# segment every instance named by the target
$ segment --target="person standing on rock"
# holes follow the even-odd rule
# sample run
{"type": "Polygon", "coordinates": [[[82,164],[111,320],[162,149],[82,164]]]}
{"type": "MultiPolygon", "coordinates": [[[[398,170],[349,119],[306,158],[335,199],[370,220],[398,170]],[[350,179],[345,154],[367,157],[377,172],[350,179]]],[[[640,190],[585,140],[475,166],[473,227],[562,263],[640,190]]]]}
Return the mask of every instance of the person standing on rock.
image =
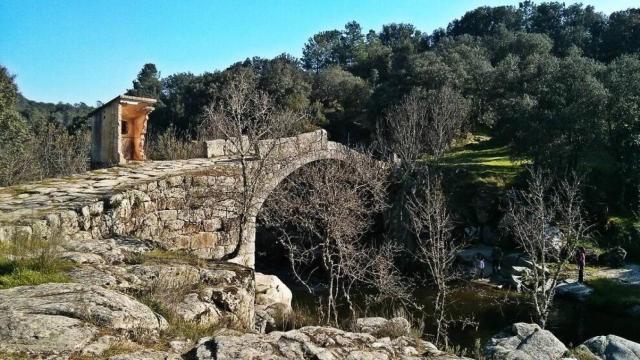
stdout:
{"type": "Polygon", "coordinates": [[[484,277],[484,271],[486,263],[484,257],[481,253],[477,253],[476,257],[476,261],[477,273],[478,278],[483,279],[484,277]]]}
{"type": "Polygon", "coordinates": [[[584,270],[586,263],[586,251],[584,247],[580,246],[577,251],[576,258],[579,269],[578,278],[578,282],[583,284],[584,280],[584,270]]]}

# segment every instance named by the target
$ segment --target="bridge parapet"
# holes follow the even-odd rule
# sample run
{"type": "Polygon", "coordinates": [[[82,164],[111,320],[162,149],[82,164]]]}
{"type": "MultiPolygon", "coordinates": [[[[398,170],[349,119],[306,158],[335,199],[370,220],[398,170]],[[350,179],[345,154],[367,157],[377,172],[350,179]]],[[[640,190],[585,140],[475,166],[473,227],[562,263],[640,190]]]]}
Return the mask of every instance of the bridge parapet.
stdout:
{"type": "Polygon", "coordinates": [[[202,142],[202,156],[208,158],[233,158],[242,153],[255,156],[262,159],[269,157],[276,159],[284,157],[294,157],[314,151],[320,151],[327,150],[329,141],[325,130],[319,130],[312,132],[304,133],[296,136],[276,139],[268,139],[257,141],[253,149],[247,136],[243,136],[239,141],[237,138],[208,140],[202,142]]]}

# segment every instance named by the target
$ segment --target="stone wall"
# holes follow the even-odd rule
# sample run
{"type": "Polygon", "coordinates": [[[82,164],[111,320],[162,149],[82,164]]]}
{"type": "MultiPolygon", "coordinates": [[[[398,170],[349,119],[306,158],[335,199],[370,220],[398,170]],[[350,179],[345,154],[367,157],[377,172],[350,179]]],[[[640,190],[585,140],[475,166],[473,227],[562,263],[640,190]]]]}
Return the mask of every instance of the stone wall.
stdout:
{"type": "MultiPolygon", "coordinates": [[[[159,242],[169,250],[186,250],[204,258],[220,260],[233,253],[237,246],[239,238],[234,226],[237,213],[234,209],[235,188],[238,180],[232,173],[235,169],[228,167],[229,173],[218,173],[177,176],[173,176],[140,184],[130,189],[84,206],[77,210],[68,210],[47,215],[44,220],[36,222],[34,228],[40,232],[50,229],[60,229],[73,239],[109,238],[116,236],[131,236],[142,239],[151,239],[159,242]]],[[[22,231],[31,232],[26,227],[22,231]]]]}

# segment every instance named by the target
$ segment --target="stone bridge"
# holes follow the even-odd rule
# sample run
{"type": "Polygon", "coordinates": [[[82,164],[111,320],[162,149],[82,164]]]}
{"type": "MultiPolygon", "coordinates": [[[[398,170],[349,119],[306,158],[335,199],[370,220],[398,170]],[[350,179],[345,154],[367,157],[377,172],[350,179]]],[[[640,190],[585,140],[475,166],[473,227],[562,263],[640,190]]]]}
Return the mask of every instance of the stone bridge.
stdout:
{"type": "Polygon", "coordinates": [[[328,141],[325,131],[321,130],[288,138],[265,140],[250,145],[246,138],[238,142],[240,147],[250,147],[249,151],[239,151],[230,139],[204,142],[202,158],[184,160],[136,162],[111,168],[97,170],[62,178],[50,179],[16,186],[0,188],[0,241],[40,236],[49,237],[55,232],[76,243],[89,240],[131,237],[159,242],[165,249],[186,251],[208,259],[229,261],[253,267],[255,259],[255,219],[263,202],[277,185],[295,170],[311,162],[326,159],[342,160],[357,153],[340,144],[328,141]],[[239,208],[245,206],[247,216],[241,227],[239,208]],[[247,197],[247,183],[252,190],[247,197]]]}

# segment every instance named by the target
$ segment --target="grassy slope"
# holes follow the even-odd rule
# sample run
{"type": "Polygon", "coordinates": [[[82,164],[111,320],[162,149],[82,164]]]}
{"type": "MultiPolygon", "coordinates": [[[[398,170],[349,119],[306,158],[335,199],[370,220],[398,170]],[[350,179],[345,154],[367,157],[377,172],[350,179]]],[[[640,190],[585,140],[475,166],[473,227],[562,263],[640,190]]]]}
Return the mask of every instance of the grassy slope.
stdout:
{"type": "Polygon", "coordinates": [[[446,168],[453,168],[465,170],[471,175],[471,180],[478,185],[486,185],[501,188],[509,187],[523,170],[523,165],[528,162],[516,161],[511,158],[511,154],[509,146],[498,144],[490,136],[477,135],[472,142],[465,145],[454,148],[450,151],[440,160],[438,164],[446,168]]]}

